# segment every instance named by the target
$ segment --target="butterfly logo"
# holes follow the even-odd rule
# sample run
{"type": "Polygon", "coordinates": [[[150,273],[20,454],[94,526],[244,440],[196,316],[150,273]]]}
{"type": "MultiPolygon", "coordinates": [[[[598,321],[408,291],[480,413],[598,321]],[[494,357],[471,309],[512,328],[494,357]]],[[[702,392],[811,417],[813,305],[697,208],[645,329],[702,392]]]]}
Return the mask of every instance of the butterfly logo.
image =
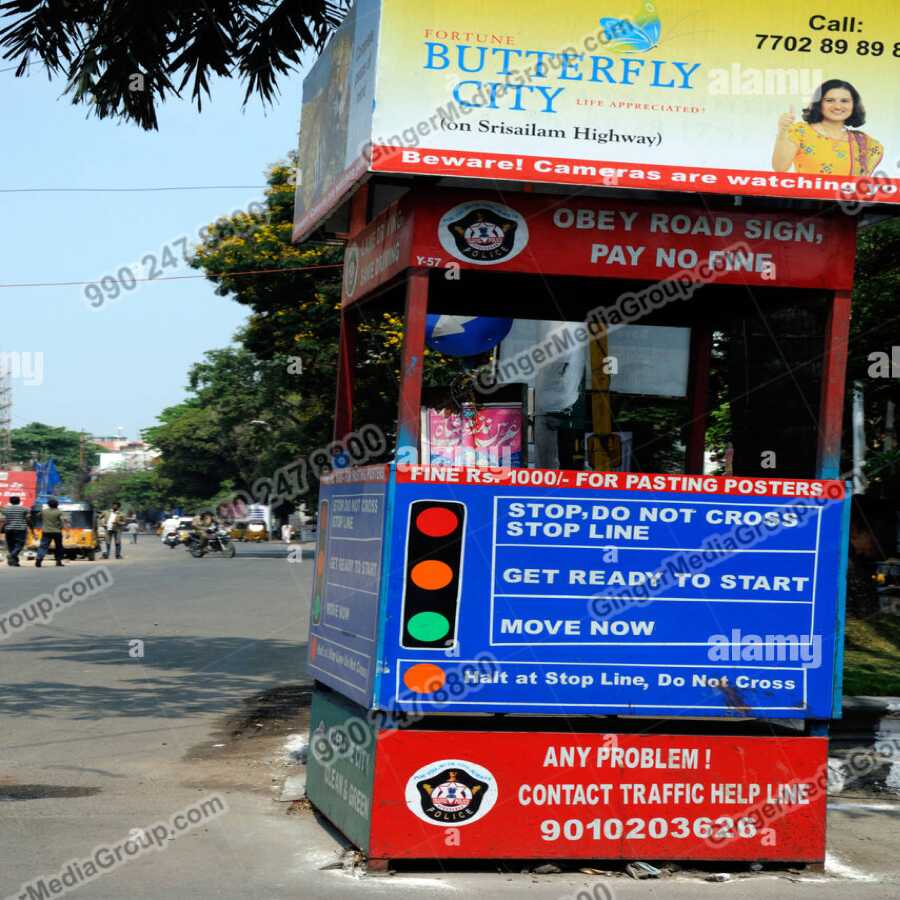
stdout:
{"type": "Polygon", "coordinates": [[[654,2],[645,0],[634,20],[611,17],[601,17],[599,21],[607,42],[606,47],[614,52],[647,52],[658,46],[661,32],[661,23],[654,2]]]}

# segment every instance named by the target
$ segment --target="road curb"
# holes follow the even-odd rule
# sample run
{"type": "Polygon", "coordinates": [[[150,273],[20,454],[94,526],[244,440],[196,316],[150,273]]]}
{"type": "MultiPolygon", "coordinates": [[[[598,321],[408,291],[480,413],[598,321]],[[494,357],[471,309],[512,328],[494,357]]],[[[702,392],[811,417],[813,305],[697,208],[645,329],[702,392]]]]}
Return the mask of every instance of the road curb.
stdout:
{"type": "Polygon", "coordinates": [[[277,549],[262,548],[251,550],[244,549],[243,545],[237,545],[236,550],[236,558],[257,559],[265,559],[284,560],[289,558],[293,560],[301,559],[304,560],[313,560],[315,556],[315,549],[300,549],[293,547],[281,547],[277,549]]]}
{"type": "Polygon", "coordinates": [[[881,717],[891,715],[900,715],[900,697],[890,696],[879,697],[873,696],[844,696],[842,705],[844,714],[871,715],[881,717]]]}
{"type": "Polygon", "coordinates": [[[848,696],[843,698],[842,718],[833,722],[830,731],[829,764],[829,793],[839,794],[845,789],[863,788],[893,797],[900,795],[900,697],[848,696]]]}

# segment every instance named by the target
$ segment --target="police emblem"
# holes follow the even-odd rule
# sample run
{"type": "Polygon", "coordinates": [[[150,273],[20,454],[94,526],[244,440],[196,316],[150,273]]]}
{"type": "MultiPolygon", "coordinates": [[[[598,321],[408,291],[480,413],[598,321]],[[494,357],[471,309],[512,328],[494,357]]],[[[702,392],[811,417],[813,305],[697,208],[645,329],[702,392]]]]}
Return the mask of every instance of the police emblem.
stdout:
{"type": "Polygon", "coordinates": [[[474,201],[458,205],[443,215],[439,225],[439,238],[444,249],[458,259],[481,265],[493,265],[514,257],[523,249],[528,239],[528,227],[524,219],[518,212],[504,205],[485,201],[474,201]]]}
{"type": "Polygon", "coordinates": [[[406,799],[409,808],[417,817],[431,824],[445,826],[457,826],[471,823],[482,817],[493,807],[497,797],[496,781],[488,770],[464,760],[444,760],[427,765],[416,772],[407,782],[406,799]]]}
{"type": "Polygon", "coordinates": [[[359,270],[359,256],[358,249],[355,245],[351,245],[345,253],[344,266],[344,291],[346,296],[352,299],[357,290],[359,270]]]}

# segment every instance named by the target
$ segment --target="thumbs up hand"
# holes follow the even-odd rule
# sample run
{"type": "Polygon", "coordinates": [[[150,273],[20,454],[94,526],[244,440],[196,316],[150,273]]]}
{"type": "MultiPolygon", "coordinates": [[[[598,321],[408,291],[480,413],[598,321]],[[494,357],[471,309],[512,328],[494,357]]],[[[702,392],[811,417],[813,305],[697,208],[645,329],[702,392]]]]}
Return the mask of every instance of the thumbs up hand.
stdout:
{"type": "Polygon", "coordinates": [[[781,115],[778,120],[778,128],[779,132],[787,131],[795,121],[795,113],[793,105],[791,106],[789,111],[781,115]]]}

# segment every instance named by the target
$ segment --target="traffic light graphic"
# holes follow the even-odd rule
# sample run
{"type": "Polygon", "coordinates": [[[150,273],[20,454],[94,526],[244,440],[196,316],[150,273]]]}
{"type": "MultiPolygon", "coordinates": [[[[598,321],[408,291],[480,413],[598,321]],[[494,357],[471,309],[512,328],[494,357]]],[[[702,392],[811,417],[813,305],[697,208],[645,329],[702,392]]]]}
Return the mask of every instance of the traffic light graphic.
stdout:
{"type": "Polygon", "coordinates": [[[402,612],[401,646],[408,649],[425,649],[444,650],[456,644],[466,510],[462,502],[423,500],[411,503],[407,537],[404,590],[402,612]]]}
{"type": "Polygon", "coordinates": [[[318,520],[318,532],[315,565],[312,613],[312,625],[320,625],[322,617],[322,607],[325,584],[325,576],[329,504],[328,499],[321,501],[318,520]]]}

